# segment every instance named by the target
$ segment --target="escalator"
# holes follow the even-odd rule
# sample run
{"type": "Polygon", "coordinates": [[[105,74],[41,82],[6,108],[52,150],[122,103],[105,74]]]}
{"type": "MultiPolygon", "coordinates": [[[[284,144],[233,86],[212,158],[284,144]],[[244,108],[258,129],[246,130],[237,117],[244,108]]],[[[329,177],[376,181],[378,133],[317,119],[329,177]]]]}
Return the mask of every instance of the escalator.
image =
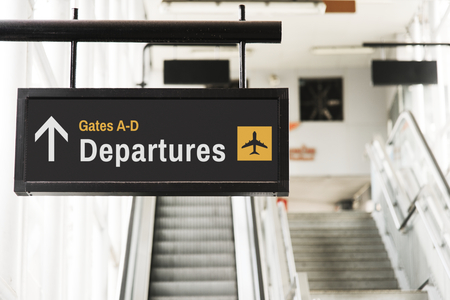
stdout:
{"type": "Polygon", "coordinates": [[[117,299],[182,300],[195,299],[206,300],[265,299],[259,250],[259,246],[253,199],[249,197],[134,197],[131,211],[126,248],[121,259],[120,276],[119,280],[121,284],[117,293],[117,299]]]}
{"type": "Polygon", "coordinates": [[[186,198],[176,197],[159,197],[156,202],[155,226],[154,230],[151,273],[150,277],[149,300],[169,299],[212,299],[233,300],[237,299],[237,285],[235,251],[231,205],[231,197],[210,198],[190,197],[186,198]]]}

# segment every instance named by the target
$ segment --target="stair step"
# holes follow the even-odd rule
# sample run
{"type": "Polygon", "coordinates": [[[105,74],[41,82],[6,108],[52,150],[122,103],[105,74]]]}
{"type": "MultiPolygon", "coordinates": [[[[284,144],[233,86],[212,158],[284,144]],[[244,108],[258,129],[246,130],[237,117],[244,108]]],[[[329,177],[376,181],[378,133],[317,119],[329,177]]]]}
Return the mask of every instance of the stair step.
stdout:
{"type": "Polygon", "coordinates": [[[235,280],[236,276],[236,271],[235,267],[225,267],[221,268],[153,268],[151,275],[151,282],[162,281],[214,281],[218,280],[225,281],[235,280]]]}
{"type": "Polygon", "coordinates": [[[321,230],[305,230],[291,231],[290,233],[292,238],[300,238],[311,237],[318,238],[322,237],[327,238],[327,237],[334,238],[354,238],[358,237],[360,238],[379,237],[379,233],[378,230],[349,230],[341,229],[325,230],[319,229],[321,230]]]}
{"type": "Polygon", "coordinates": [[[323,270],[327,271],[350,270],[377,270],[382,269],[391,268],[391,262],[387,259],[382,260],[370,261],[365,260],[361,261],[334,261],[330,262],[320,261],[296,261],[295,263],[297,271],[300,272],[321,271],[323,270]]]}
{"type": "Polygon", "coordinates": [[[428,300],[428,294],[425,292],[410,292],[390,290],[378,290],[356,291],[319,291],[311,291],[311,299],[330,300],[428,300]]]}
{"type": "Polygon", "coordinates": [[[212,229],[215,228],[232,228],[232,221],[230,217],[206,217],[188,218],[174,217],[172,218],[166,217],[162,218],[157,218],[155,221],[155,229],[183,229],[206,228],[212,229]]]}
{"type": "Polygon", "coordinates": [[[289,222],[292,220],[297,220],[301,219],[308,220],[325,220],[329,221],[334,220],[342,220],[369,219],[373,219],[369,213],[359,212],[339,212],[337,213],[289,213],[288,218],[289,222]]]}
{"type": "Polygon", "coordinates": [[[373,245],[366,245],[362,244],[356,245],[349,245],[345,244],[337,245],[332,244],[326,245],[293,245],[293,253],[299,252],[308,253],[314,252],[312,253],[322,252],[326,253],[333,252],[372,252],[385,251],[384,245],[378,243],[373,245]]]}
{"type": "Polygon", "coordinates": [[[197,267],[201,268],[206,267],[235,267],[235,258],[234,254],[184,254],[180,255],[158,254],[153,255],[152,268],[156,267],[157,268],[193,268],[197,267]]]}
{"type": "Polygon", "coordinates": [[[384,290],[389,289],[398,289],[398,284],[396,280],[377,280],[372,279],[363,281],[357,280],[346,281],[322,280],[309,280],[309,284],[310,290],[351,290],[372,289],[370,290],[380,289],[384,290]]]}
{"type": "MultiPolygon", "coordinates": [[[[290,231],[297,272],[307,272],[310,290],[385,290],[398,289],[398,283],[377,227],[370,214],[359,212],[342,212],[340,213],[305,213],[288,215],[290,231]]],[[[324,299],[317,297],[313,296],[312,299],[324,299]]]]}
{"type": "Polygon", "coordinates": [[[299,252],[294,253],[295,261],[315,260],[328,261],[351,260],[367,260],[388,259],[388,254],[385,251],[381,252],[314,252],[307,253],[299,252]]]}
{"type": "Polygon", "coordinates": [[[231,217],[231,209],[230,205],[222,205],[220,206],[162,206],[158,207],[158,217],[231,217]]]}
{"type": "Polygon", "coordinates": [[[289,223],[289,227],[291,230],[316,229],[349,229],[358,228],[358,229],[362,228],[377,229],[376,225],[373,219],[356,219],[358,220],[350,221],[345,220],[343,221],[322,221],[300,220],[291,220],[289,223]]]}
{"type": "Polygon", "coordinates": [[[229,229],[203,229],[199,230],[189,229],[158,229],[154,231],[154,237],[155,241],[212,241],[229,240],[233,240],[233,233],[231,228],[229,229]]]}
{"type": "Polygon", "coordinates": [[[228,206],[230,205],[230,197],[169,197],[159,197],[157,202],[161,205],[166,206],[213,206],[217,205],[228,206]]]}
{"type": "Polygon", "coordinates": [[[296,237],[291,235],[292,246],[301,245],[374,245],[382,243],[381,236],[374,237],[376,236],[368,237],[349,237],[345,238],[337,237],[296,237]]]}
{"type": "Polygon", "coordinates": [[[354,270],[350,271],[309,271],[307,275],[309,280],[331,280],[335,281],[346,280],[357,280],[380,279],[388,279],[395,280],[395,275],[392,269],[385,269],[381,270],[357,271],[354,270]]]}
{"type": "Polygon", "coordinates": [[[198,295],[203,296],[233,296],[237,295],[237,285],[235,281],[202,281],[198,282],[152,282],[150,286],[150,296],[196,296],[198,295]]]}
{"type": "Polygon", "coordinates": [[[160,242],[158,241],[153,243],[153,253],[158,254],[196,254],[229,253],[234,254],[235,248],[233,241],[216,241],[190,242],[160,242]]]}

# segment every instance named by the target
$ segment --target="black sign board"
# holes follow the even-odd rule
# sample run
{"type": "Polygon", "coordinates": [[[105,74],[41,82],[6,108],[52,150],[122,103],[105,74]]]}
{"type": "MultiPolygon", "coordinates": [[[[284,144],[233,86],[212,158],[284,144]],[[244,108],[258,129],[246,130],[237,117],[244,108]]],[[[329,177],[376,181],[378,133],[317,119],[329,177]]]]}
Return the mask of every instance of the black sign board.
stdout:
{"type": "Polygon", "coordinates": [[[380,85],[403,85],[426,84],[437,84],[438,80],[437,75],[437,65],[436,61],[404,61],[382,60],[374,60],[372,63],[372,81],[375,86],[380,85]]]}
{"type": "Polygon", "coordinates": [[[225,84],[230,82],[229,65],[229,60],[164,60],[164,84],[225,84]]]}
{"type": "Polygon", "coordinates": [[[287,195],[289,188],[288,151],[288,89],[19,89],[16,144],[15,191],[18,195],[44,194],[87,195],[287,195]]]}

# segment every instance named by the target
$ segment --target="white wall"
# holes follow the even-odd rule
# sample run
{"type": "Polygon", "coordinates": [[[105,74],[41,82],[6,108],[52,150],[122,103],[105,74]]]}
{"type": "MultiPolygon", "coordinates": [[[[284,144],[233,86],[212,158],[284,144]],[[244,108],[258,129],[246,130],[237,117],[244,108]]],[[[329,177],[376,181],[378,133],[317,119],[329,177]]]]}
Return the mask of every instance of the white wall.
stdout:
{"type": "MultiPolygon", "coordinates": [[[[13,193],[17,88],[30,88],[69,87],[69,43],[22,43],[0,42],[0,121],[1,125],[0,138],[2,145],[0,149],[0,265],[0,300],[33,299],[115,299],[122,246],[126,240],[130,203],[130,197],[19,197],[13,193]]],[[[77,87],[134,87],[141,75],[141,61],[142,45],[80,43],[78,56],[77,87]],[[108,59],[112,59],[115,64],[108,64],[108,59]]],[[[0,0],[0,19],[70,19],[70,0],[0,0]]],[[[143,19],[144,15],[141,0],[121,0],[109,1],[110,5],[105,5],[107,0],[79,0],[80,19],[143,19]]]]}
{"type": "MultiPolygon", "coordinates": [[[[0,299],[13,299],[19,295],[22,273],[20,265],[22,238],[22,229],[23,221],[21,213],[23,204],[13,192],[14,148],[17,87],[25,85],[26,79],[26,67],[27,45],[23,43],[0,43],[0,99],[1,103],[0,118],[0,139],[2,143],[0,150],[0,191],[1,195],[0,200],[0,299]]],[[[2,0],[0,4],[0,19],[27,18],[27,1],[21,0],[2,0]]]]}
{"type": "Polygon", "coordinates": [[[303,145],[316,149],[315,161],[299,161],[291,162],[290,169],[291,176],[329,176],[369,175],[369,160],[364,157],[364,144],[371,141],[373,134],[380,134],[385,135],[387,118],[386,99],[386,89],[372,86],[370,76],[370,68],[360,68],[356,69],[291,70],[275,72],[255,70],[248,70],[250,88],[263,87],[269,87],[269,75],[276,74],[280,80],[279,87],[289,87],[290,102],[290,121],[299,121],[299,93],[298,78],[342,77],[344,85],[344,121],[324,122],[304,122],[290,133],[290,148],[298,148],[303,145]]]}

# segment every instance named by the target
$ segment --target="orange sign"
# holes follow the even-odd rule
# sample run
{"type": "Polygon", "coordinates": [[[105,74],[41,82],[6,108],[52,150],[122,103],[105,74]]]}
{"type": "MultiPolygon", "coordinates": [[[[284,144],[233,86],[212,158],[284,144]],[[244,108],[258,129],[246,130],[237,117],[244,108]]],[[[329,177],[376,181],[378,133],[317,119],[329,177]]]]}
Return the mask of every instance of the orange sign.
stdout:
{"type": "Polygon", "coordinates": [[[309,148],[304,145],[300,148],[294,148],[290,149],[290,159],[293,160],[299,160],[310,161],[314,160],[315,156],[316,150],[315,148],[309,148]]]}

